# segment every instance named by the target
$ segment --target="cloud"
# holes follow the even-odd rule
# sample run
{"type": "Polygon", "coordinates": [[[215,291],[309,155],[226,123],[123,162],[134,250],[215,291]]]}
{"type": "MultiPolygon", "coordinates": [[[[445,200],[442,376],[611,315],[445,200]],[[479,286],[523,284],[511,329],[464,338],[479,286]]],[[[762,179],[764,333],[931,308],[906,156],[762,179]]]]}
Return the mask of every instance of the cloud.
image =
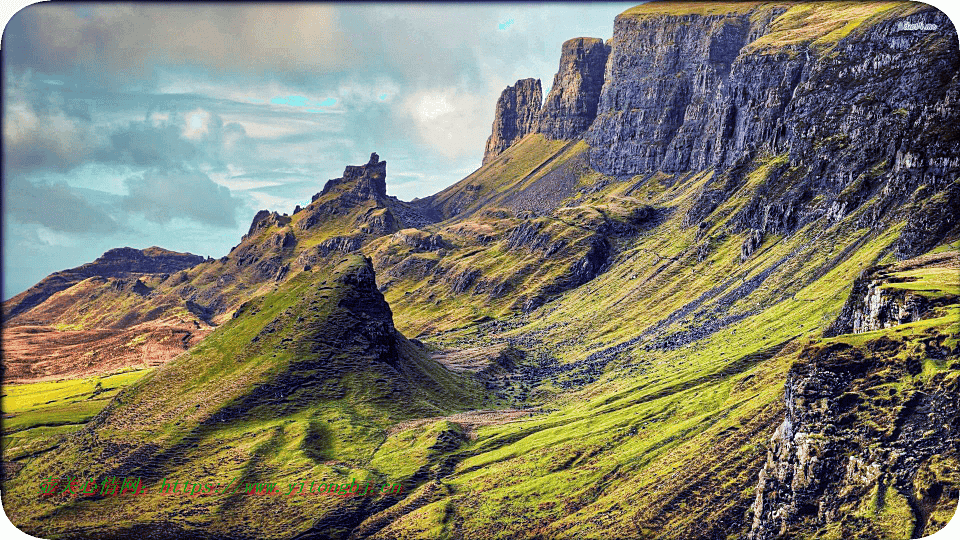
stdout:
{"type": "Polygon", "coordinates": [[[111,147],[101,150],[99,155],[100,161],[109,162],[115,161],[132,165],[149,167],[160,166],[171,166],[196,159],[199,155],[198,148],[183,138],[181,128],[161,116],[154,115],[149,122],[132,122],[110,134],[111,147]]]}
{"type": "Polygon", "coordinates": [[[129,193],[123,200],[121,206],[124,210],[143,215],[147,220],[165,225],[175,218],[188,218],[204,224],[222,227],[236,227],[236,212],[241,202],[232,196],[229,189],[214,182],[203,172],[194,170],[165,170],[151,169],[141,175],[128,178],[126,182],[129,193]]]}
{"type": "Polygon", "coordinates": [[[524,58],[541,54],[542,38],[527,32],[490,32],[499,24],[509,24],[514,31],[543,7],[513,8],[507,23],[501,6],[453,4],[414,8],[410,5],[368,4],[323,5],[319,4],[92,4],[81,10],[70,5],[38,3],[21,10],[8,24],[5,37],[5,60],[9,65],[48,74],[52,81],[81,75],[86,83],[106,88],[154,88],[165,74],[177,77],[202,71],[210,77],[261,81],[265,79],[281,80],[300,88],[317,88],[317,81],[355,73],[368,77],[382,75],[420,89],[461,80],[473,86],[483,85],[487,67],[507,72],[531,67],[524,58]]]}
{"type": "Polygon", "coordinates": [[[70,169],[88,160],[103,144],[88,115],[81,107],[68,107],[57,92],[40,92],[27,76],[7,80],[4,89],[3,148],[4,169],[21,171],[44,168],[62,171],[70,169]]]}
{"type": "Polygon", "coordinates": [[[402,110],[417,129],[420,141],[449,158],[456,158],[482,154],[482,147],[477,145],[477,140],[484,140],[489,133],[491,126],[478,123],[472,120],[483,115],[483,111],[492,107],[488,102],[455,86],[435,90],[416,93],[407,97],[403,102],[402,110]]]}
{"type": "Polygon", "coordinates": [[[166,112],[151,112],[145,121],[132,121],[112,132],[109,137],[110,145],[97,152],[96,159],[104,163],[121,163],[136,167],[158,167],[162,168],[187,167],[223,168],[231,164],[239,164],[251,162],[257,158],[257,143],[248,136],[244,126],[236,122],[224,122],[220,116],[202,108],[196,108],[184,114],[173,114],[166,112]]]}
{"type": "Polygon", "coordinates": [[[104,87],[124,87],[130,84],[130,78],[152,80],[155,65],[195,65],[220,73],[247,72],[253,74],[290,70],[345,70],[354,59],[349,46],[350,41],[338,25],[339,13],[335,7],[320,5],[290,5],[280,9],[270,5],[156,4],[98,4],[85,6],[82,12],[77,7],[39,3],[20,10],[7,26],[5,44],[16,43],[10,52],[4,46],[5,59],[15,65],[25,65],[46,73],[82,73],[104,87]]]}
{"type": "Polygon", "coordinates": [[[5,186],[4,210],[16,221],[27,224],[39,224],[53,231],[72,233],[111,233],[119,230],[118,224],[102,209],[92,204],[82,197],[73,189],[63,183],[45,184],[34,184],[26,180],[7,178],[13,184],[5,186]]]}

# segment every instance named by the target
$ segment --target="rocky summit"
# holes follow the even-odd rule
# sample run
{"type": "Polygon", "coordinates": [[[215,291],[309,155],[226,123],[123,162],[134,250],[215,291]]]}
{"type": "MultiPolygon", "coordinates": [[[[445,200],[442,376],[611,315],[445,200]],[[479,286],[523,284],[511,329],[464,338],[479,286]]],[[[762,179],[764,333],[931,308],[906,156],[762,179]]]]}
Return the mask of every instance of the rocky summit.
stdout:
{"type": "Polygon", "coordinates": [[[530,78],[517,81],[514,86],[508,86],[502,93],[497,102],[491,136],[487,140],[483,160],[485,164],[501,153],[508,147],[528,134],[536,131],[538,125],[539,113],[542,101],[542,92],[540,80],[530,78]]]}
{"type": "Polygon", "coordinates": [[[960,131],[960,53],[956,29],[943,13],[922,3],[892,2],[647,2],[616,16],[610,39],[577,38],[564,42],[552,88],[542,104],[540,81],[525,78],[502,93],[481,168],[438,193],[406,203],[388,194],[392,179],[378,153],[348,167],[290,215],[262,209],[233,250],[217,260],[157,250],[115,250],[85,267],[53,275],[4,305],[5,385],[3,448],[4,509],[18,528],[49,538],[732,538],[906,539],[932,534],[951,521],[960,498],[960,131]],[[211,493],[190,497],[74,497],[67,490],[39,499],[37,478],[140,478],[153,490],[165,479],[276,485],[285,494],[299,484],[400,484],[404,489],[375,496],[286,496],[211,493]]]}

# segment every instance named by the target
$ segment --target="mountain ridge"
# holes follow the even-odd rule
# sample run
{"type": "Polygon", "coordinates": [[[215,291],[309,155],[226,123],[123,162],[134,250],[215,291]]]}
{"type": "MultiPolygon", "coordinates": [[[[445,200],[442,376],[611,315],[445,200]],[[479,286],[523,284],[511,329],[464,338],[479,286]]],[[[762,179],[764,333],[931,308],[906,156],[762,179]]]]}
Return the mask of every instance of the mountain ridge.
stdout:
{"type": "MultiPolygon", "coordinates": [[[[346,538],[623,536],[633,538],[909,537],[936,531],[952,517],[960,492],[956,387],[960,362],[960,228],[950,207],[960,191],[957,84],[960,67],[955,27],[937,10],[916,3],[650,3],[617,16],[594,121],[575,137],[553,139],[530,109],[517,136],[467,178],[430,197],[409,204],[386,196],[386,164],[374,153],[366,165],[350,166],[293,216],[261,211],[240,243],[226,256],[145,284],[161,296],[187,301],[215,328],[204,340],[123,391],[96,418],[37,460],[21,457],[45,438],[25,433],[9,444],[21,467],[9,484],[17,502],[6,510],[15,523],[67,537],[78,522],[102,537],[130,537],[137,523],[167,521],[174,530],[203,530],[227,537],[329,536],[346,538]],[[404,498],[298,502],[250,498],[163,503],[142,499],[114,510],[124,525],[104,522],[102,500],[69,502],[69,512],[30,500],[24,477],[68,473],[75,462],[88,474],[205,475],[220,466],[254,480],[355,477],[404,483],[404,498]],[[176,388],[181,401],[162,400],[166,388],[176,388]]],[[[557,78],[575,82],[582,46],[608,44],[580,38],[565,43],[557,78]]],[[[573,83],[575,113],[591,93],[573,83]]]]}

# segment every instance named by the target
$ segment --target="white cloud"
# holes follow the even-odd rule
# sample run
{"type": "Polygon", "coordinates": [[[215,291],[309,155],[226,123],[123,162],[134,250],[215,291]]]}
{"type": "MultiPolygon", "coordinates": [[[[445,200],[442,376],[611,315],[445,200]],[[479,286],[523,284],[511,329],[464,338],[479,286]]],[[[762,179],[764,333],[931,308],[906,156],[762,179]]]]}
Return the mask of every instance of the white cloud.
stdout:
{"type": "Polygon", "coordinates": [[[4,170],[24,170],[46,167],[61,170],[67,170],[89,159],[106,141],[96,131],[88,118],[74,111],[65,111],[63,101],[56,93],[41,94],[29,78],[31,73],[18,78],[8,78],[4,91],[3,146],[4,170]]]}
{"type": "Polygon", "coordinates": [[[184,123],[183,136],[192,140],[198,140],[210,134],[210,126],[212,115],[207,111],[198,108],[190,112],[185,115],[184,123]]]}
{"type": "Polygon", "coordinates": [[[488,108],[492,111],[493,106],[470,92],[454,87],[447,87],[417,93],[410,96],[403,101],[403,109],[412,120],[416,128],[421,142],[433,148],[445,157],[456,158],[482,154],[482,146],[478,146],[478,141],[483,141],[489,133],[490,127],[477,122],[475,118],[487,116],[483,113],[488,108]]]}

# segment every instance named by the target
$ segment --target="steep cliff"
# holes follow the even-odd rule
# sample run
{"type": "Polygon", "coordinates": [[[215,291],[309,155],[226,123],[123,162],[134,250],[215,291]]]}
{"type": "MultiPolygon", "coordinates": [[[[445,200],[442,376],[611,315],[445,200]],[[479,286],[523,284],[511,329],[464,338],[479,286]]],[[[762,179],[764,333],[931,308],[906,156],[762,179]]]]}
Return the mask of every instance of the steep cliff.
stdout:
{"type": "MultiPolygon", "coordinates": [[[[862,220],[867,227],[907,216],[898,210],[922,184],[929,198],[949,190],[960,168],[960,134],[957,130],[960,62],[955,28],[944,14],[926,5],[897,3],[837,3],[828,12],[813,5],[741,4],[726,10],[651,2],[620,15],[616,20],[612,48],[597,118],[586,134],[592,167],[606,174],[624,176],[660,171],[729,170],[762,156],[778,156],[779,166],[754,193],[748,209],[738,216],[739,230],[756,229],[762,234],[790,232],[825,215],[837,221],[877,195],[880,200],[862,220]]],[[[699,201],[712,210],[744,185],[735,175],[718,175],[705,188],[699,201]]],[[[902,257],[915,256],[938,242],[932,237],[920,245],[904,247],[902,257]]]]}
{"type": "Polygon", "coordinates": [[[574,38],[563,43],[559,68],[541,111],[538,131],[551,139],[571,139],[579,137],[590,125],[596,116],[600,94],[604,81],[604,75],[609,49],[600,38],[574,38]]]}
{"type": "Polygon", "coordinates": [[[487,141],[484,154],[483,163],[486,163],[526,135],[536,131],[539,121],[539,116],[542,100],[542,92],[540,80],[530,78],[517,81],[514,86],[508,86],[502,93],[496,104],[495,115],[491,135],[487,141]]]}
{"type": "Polygon", "coordinates": [[[881,265],[865,269],[854,282],[849,296],[837,318],[824,332],[825,336],[831,337],[843,334],[859,334],[919,321],[935,313],[936,309],[960,301],[960,292],[938,283],[936,278],[945,283],[949,281],[950,275],[960,272],[960,263],[952,252],[925,255],[892,265],[881,265]]]}
{"type": "Polygon", "coordinates": [[[805,351],[787,377],[785,388],[786,417],[771,438],[767,460],[759,475],[749,540],[769,540],[818,530],[839,532],[843,536],[919,538],[944,526],[956,510],[960,405],[956,372],[960,349],[945,343],[949,335],[941,332],[950,327],[945,325],[924,333],[912,331],[893,339],[880,335],[860,345],[841,339],[805,351]]]}

